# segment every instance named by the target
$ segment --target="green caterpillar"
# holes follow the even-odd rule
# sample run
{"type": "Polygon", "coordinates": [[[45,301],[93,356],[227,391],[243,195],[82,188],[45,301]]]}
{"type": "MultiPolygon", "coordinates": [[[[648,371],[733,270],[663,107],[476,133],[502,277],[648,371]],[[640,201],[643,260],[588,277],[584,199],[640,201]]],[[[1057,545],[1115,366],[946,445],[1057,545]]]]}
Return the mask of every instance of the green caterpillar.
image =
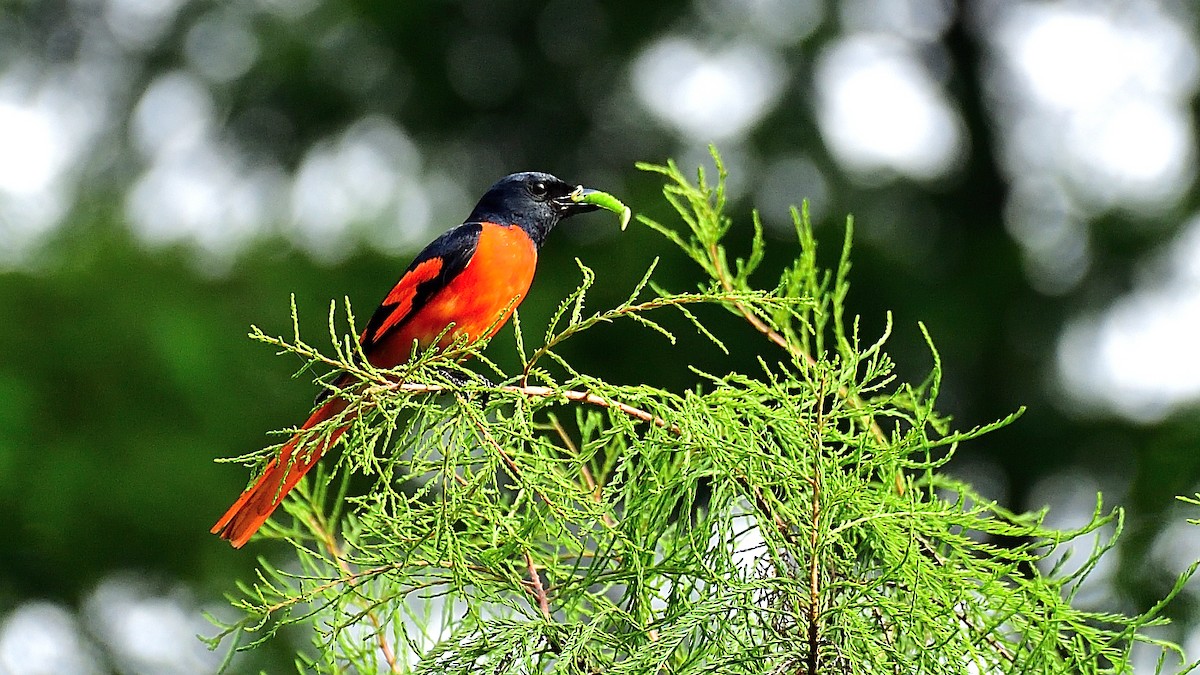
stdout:
{"type": "Polygon", "coordinates": [[[580,186],[570,196],[573,202],[591,204],[614,213],[619,214],[621,230],[625,230],[631,218],[632,210],[613,196],[607,193],[595,190],[585,189],[580,186]]]}

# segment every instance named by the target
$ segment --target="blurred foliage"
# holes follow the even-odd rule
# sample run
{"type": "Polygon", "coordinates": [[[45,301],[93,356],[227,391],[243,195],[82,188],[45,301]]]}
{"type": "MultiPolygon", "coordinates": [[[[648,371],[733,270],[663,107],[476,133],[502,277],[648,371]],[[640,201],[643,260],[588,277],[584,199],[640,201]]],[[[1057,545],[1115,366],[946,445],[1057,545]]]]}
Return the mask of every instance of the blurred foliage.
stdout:
{"type": "MultiPolygon", "coordinates": [[[[113,118],[77,171],[80,193],[60,231],[24,267],[0,271],[0,495],[13,541],[0,549],[0,608],[28,598],[54,598],[73,605],[105,574],[130,568],[151,578],[184,579],[206,600],[251,568],[250,554],[230,550],[206,532],[245,479],[240,467],[213,465],[212,459],[263,445],[265,431],[295,423],[312,401],[313,386],[289,378],[295,367],[244,338],[250,323],[283,332],[293,291],[308,331],[320,330],[330,299],[348,296],[358,308],[377,302],[407,263],[407,257],[356,250],[337,262],[316,262],[288,242],[284,221],[227,262],[213,262],[186,245],[148,246],[132,234],[124,217],[124,191],[144,167],[128,117],[147,86],[164,73],[197,69],[187,47],[198,25],[234,18],[255,37],[254,61],[232,80],[206,79],[218,123],[248,159],[295,169],[308,148],[365,115],[380,114],[398,123],[422,151],[423,171],[454,176],[470,196],[511,170],[537,169],[613,192],[630,204],[651,204],[656,183],[631,169],[637,159],[694,153],[695,148],[652,120],[629,91],[630,57],[664,32],[724,34],[696,18],[691,2],[466,1],[220,4],[201,0],[180,5],[152,40],[114,42],[113,118]]],[[[803,149],[829,183],[818,231],[854,213],[860,237],[848,306],[863,317],[863,334],[880,334],[889,309],[897,321],[891,351],[903,380],[918,381],[930,364],[916,321],[927,324],[947,368],[940,403],[965,429],[1025,405],[1030,411],[1018,424],[975,442],[970,453],[998,469],[997,498],[1023,509],[1038,478],[1060,471],[1128,489],[1109,497],[1130,507],[1117,581],[1132,613],[1148,607],[1171,583],[1165,562],[1148,554],[1177,494],[1192,493],[1200,474],[1200,417],[1191,409],[1155,425],[1077,416],[1062,404],[1053,381],[1054,341],[1071,312],[1098,307],[1130,286],[1140,255],[1165,240],[1200,200],[1196,188],[1157,227],[1118,212],[1106,215],[1094,230],[1094,264],[1079,289],[1058,297],[1032,289],[1001,218],[1008,186],[999,171],[980,75],[984,60],[978,38],[960,13],[943,39],[947,85],[965,122],[971,150],[961,171],[944,181],[860,181],[842,169],[823,146],[812,112],[811,63],[840,30],[831,16],[806,40],[782,50],[791,78],[779,104],[728,156],[737,174],[739,155],[752,164],[803,149]]],[[[656,254],[664,258],[656,276],[670,290],[688,290],[693,282],[682,257],[645,231],[616,236],[606,223],[569,223],[548,240],[524,315],[537,326],[577,278],[576,256],[605,280],[591,295],[597,305],[616,305],[656,254]]],[[[689,358],[663,361],[641,346],[645,333],[618,325],[602,327],[563,347],[565,359],[616,384],[640,382],[679,391],[695,380],[684,364],[744,371],[755,369],[760,347],[734,341],[730,359],[684,329],[674,351],[689,358]]],[[[116,2],[5,2],[0,9],[0,64],[33,54],[48,69],[104,47],[98,35],[124,34],[116,2]]],[[[767,265],[795,257],[795,245],[768,228],[767,265]]],[[[734,316],[716,310],[702,317],[723,340],[738,334],[734,316]]],[[[469,206],[432,214],[436,228],[457,223],[469,206]]],[[[505,330],[490,352],[503,362],[512,332],[505,330]]],[[[786,224],[786,213],[766,213],[767,226],[786,224]]]]}

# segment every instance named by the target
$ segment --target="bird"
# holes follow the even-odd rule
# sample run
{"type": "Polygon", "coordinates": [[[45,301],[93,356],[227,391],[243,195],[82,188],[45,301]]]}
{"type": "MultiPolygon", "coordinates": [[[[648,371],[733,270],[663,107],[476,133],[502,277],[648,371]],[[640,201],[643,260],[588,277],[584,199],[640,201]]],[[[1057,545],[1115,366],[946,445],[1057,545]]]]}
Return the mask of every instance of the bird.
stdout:
{"type": "MultiPolygon", "coordinates": [[[[546,172],[519,172],[500,179],[486,191],[465,221],[440,235],[419,252],[372,315],[359,337],[363,356],[374,368],[387,369],[406,363],[414,349],[443,348],[461,339],[474,341],[493,336],[507,321],[532,286],[539,250],[551,230],[563,219],[599,208],[579,200],[586,195],[605,193],[569,184],[546,172]]],[[[328,389],[317,400],[316,409],[265,468],[255,483],[244,491],[210,531],[240,549],[269,518],[288,493],[350,426],[349,417],[329,434],[318,437],[305,432],[345,411],[350,401],[328,389]]],[[[334,382],[339,391],[352,382],[346,374],[334,382]]]]}

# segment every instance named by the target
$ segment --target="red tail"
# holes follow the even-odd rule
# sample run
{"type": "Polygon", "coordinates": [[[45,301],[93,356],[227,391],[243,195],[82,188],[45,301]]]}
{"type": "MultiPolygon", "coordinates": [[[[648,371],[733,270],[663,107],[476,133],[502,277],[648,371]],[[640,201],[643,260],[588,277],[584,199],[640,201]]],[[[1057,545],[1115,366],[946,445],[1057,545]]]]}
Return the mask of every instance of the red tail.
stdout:
{"type": "Polygon", "coordinates": [[[348,424],[341,426],[325,437],[314,437],[310,440],[314,445],[300,453],[301,457],[293,458],[297,453],[297,446],[305,432],[320,423],[333,417],[344,410],[347,404],[344,400],[334,397],[316,410],[302,426],[300,432],[287,443],[254,485],[247,489],[211,529],[212,533],[230,541],[235,548],[241,548],[270,516],[282,501],[285,496],[316,463],[327,449],[332,446],[347,428],[348,424]]]}

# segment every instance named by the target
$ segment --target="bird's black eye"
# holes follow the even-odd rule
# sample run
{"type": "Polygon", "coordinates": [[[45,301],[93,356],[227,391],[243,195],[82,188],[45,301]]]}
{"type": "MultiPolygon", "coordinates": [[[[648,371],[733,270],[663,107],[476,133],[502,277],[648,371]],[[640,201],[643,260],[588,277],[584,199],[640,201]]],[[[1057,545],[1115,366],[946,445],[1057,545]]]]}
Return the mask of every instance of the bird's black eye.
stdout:
{"type": "Polygon", "coordinates": [[[530,194],[536,199],[540,200],[545,199],[548,193],[548,189],[546,183],[541,181],[535,181],[529,185],[530,194]]]}

